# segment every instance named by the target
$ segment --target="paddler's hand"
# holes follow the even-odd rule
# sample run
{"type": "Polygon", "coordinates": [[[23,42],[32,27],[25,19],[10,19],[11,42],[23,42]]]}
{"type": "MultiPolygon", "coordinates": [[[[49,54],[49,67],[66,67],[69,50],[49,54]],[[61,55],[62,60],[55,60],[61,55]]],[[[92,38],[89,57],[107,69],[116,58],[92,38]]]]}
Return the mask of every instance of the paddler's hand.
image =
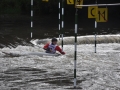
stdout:
{"type": "Polygon", "coordinates": [[[45,49],[48,51],[50,51],[50,48],[45,49]]]}
{"type": "Polygon", "coordinates": [[[46,50],[48,49],[44,48],[42,49],[46,50]]]}
{"type": "Polygon", "coordinates": [[[64,55],[65,53],[66,52],[62,52],[60,53],[64,55]]]}
{"type": "Polygon", "coordinates": [[[53,52],[51,48],[50,51],[51,52],[53,52]]]}
{"type": "Polygon", "coordinates": [[[48,51],[53,52],[51,48],[47,48],[48,51]]]}

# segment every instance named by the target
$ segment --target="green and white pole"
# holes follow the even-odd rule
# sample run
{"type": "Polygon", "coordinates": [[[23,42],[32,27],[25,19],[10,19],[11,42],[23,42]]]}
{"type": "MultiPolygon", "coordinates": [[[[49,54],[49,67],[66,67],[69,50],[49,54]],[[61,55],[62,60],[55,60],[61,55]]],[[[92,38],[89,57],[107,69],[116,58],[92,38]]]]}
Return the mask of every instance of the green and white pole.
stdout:
{"type": "Polygon", "coordinates": [[[77,14],[78,9],[76,7],[75,20],[75,44],[73,45],[75,45],[74,58],[74,88],[76,88],[76,81],[77,83],[76,76],[76,69],[77,57],[77,34],[78,24],[77,24],[78,12],[77,14]]]}
{"type": "MultiPolygon", "coordinates": [[[[95,19],[95,53],[96,53],[97,41],[96,39],[97,35],[96,31],[97,27],[97,21],[95,19]]],[[[95,3],[97,4],[97,0],[96,1],[95,3]]]]}
{"type": "Polygon", "coordinates": [[[63,35],[64,23],[64,0],[62,0],[62,25],[61,23],[62,35],[61,33],[62,37],[61,35],[62,39],[62,51],[63,49],[63,35]]]}
{"type": "Polygon", "coordinates": [[[60,39],[60,34],[61,24],[60,15],[61,9],[60,11],[61,6],[60,8],[61,3],[60,5],[60,0],[59,1],[59,41],[60,39]]]}
{"type": "Polygon", "coordinates": [[[33,31],[32,33],[33,25],[33,0],[31,0],[31,39],[33,36],[33,31]]]}

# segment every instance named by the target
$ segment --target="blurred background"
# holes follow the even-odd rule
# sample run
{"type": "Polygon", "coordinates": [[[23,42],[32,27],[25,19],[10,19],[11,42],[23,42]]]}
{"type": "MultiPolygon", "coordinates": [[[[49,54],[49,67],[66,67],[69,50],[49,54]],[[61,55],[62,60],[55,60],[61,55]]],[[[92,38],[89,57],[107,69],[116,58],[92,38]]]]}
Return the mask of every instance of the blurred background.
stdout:
{"type": "MultiPolygon", "coordinates": [[[[7,35],[12,35],[26,39],[30,39],[31,27],[31,0],[0,0],[0,35],[3,36],[7,35]]],[[[33,38],[38,38],[40,39],[45,38],[58,37],[59,33],[58,26],[59,22],[58,17],[59,10],[58,5],[58,0],[49,0],[49,2],[44,2],[41,0],[33,0],[34,2],[33,8],[34,12],[33,21],[33,38]]],[[[98,23],[97,32],[97,34],[101,35],[108,34],[118,34],[120,31],[120,6],[103,6],[107,8],[108,8],[108,20],[109,21],[105,22],[98,23]]],[[[88,16],[88,7],[83,7],[83,8],[78,10],[78,34],[79,36],[88,35],[94,35],[94,27],[95,19],[89,19],[88,16]]],[[[73,5],[67,5],[67,0],[65,0],[64,5],[65,3],[65,9],[64,22],[65,20],[64,29],[64,36],[73,36],[74,34],[75,16],[75,6],[73,5]]],[[[120,3],[120,0],[97,0],[97,1],[99,5],[100,4],[119,3],[120,3]]],[[[95,2],[96,0],[84,0],[83,4],[95,4],[95,2]]]]}

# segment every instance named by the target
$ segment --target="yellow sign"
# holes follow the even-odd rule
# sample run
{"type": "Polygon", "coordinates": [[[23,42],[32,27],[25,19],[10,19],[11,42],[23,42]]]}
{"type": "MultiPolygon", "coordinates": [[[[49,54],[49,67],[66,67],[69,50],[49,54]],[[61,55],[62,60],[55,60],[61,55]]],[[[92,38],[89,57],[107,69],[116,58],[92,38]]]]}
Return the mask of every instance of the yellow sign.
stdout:
{"type": "Polygon", "coordinates": [[[67,0],[67,4],[74,4],[74,0],[67,0]]]}
{"type": "Polygon", "coordinates": [[[76,0],[75,5],[76,9],[77,8],[81,8],[82,10],[82,6],[76,6],[77,5],[83,5],[83,0],[76,0]]]}
{"type": "Polygon", "coordinates": [[[50,0],[41,0],[47,2],[50,0]]]}
{"type": "Polygon", "coordinates": [[[89,6],[88,9],[88,18],[97,18],[98,12],[98,6],[89,6]]]}
{"type": "Polygon", "coordinates": [[[98,8],[98,17],[96,19],[97,22],[107,22],[108,20],[108,9],[106,8],[98,8]]]}

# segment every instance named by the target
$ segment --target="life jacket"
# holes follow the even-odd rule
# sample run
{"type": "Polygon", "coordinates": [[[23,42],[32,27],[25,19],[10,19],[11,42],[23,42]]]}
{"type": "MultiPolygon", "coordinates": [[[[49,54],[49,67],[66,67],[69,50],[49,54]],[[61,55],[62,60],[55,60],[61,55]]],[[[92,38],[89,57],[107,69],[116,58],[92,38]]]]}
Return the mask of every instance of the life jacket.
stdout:
{"type": "Polygon", "coordinates": [[[53,45],[51,42],[48,47],[49,49],[46,50],[47,53],[54,53],[52,54],[56,53],[56,50],[55,49],[57,45],[53,45]],[[52,52],[50,52],[51,49],[52,52]]]}

